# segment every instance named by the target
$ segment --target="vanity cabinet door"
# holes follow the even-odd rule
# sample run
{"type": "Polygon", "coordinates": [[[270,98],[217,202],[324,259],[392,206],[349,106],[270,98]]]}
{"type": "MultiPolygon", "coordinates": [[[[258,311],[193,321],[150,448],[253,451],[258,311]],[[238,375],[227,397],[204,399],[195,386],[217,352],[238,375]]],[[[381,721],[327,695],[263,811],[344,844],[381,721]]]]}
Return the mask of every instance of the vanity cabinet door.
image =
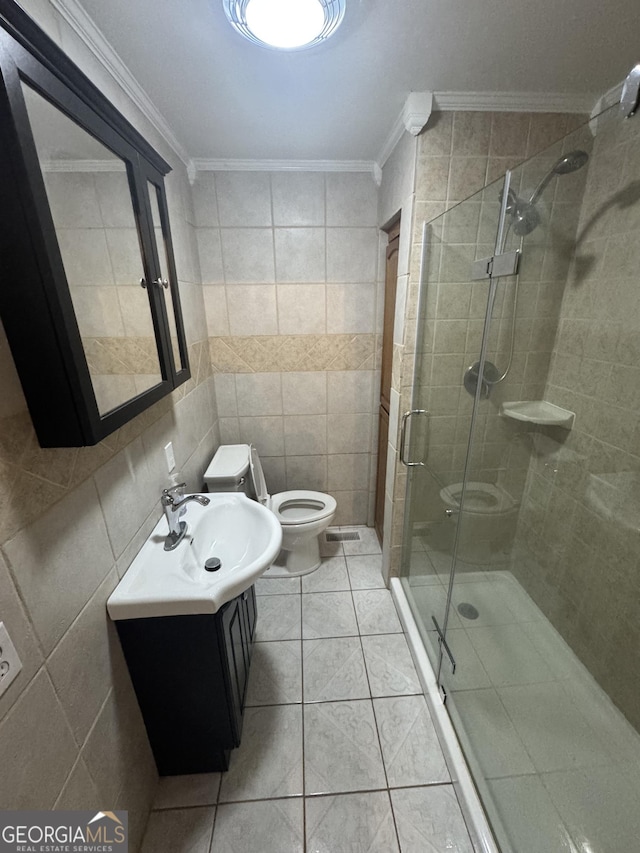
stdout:
{"type": "Polygon", "coordinates": [[[235,745],[239,746],[242,724],[242,716],[249,670],[248,651],[248,640],[242,595],[231,602],[223,608],[221,623],[225,655],[228,668],[230,693],[229,712],[231,717],[236,739],[235,745]]]}

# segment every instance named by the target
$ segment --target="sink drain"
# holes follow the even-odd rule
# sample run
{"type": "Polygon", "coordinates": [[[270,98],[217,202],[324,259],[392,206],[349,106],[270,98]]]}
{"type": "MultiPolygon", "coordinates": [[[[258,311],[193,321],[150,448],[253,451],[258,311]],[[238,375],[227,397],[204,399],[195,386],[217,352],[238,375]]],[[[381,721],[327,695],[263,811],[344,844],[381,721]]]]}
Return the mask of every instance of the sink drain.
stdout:
{"type": "Polygon", "coordinates": [[[457,609],[460,615],[467,619],[472,620],[476,620],[479,616],[479,611],[473,605],[469,603],[464,602],[458,605],[457,609]]]}
{"type": "Polygon", "coordinates": [[[213,557],[206,560],[204,566],[205,570],[209,572],[213,572],[218,571],[221,567],[221,559],[213,557]]]}

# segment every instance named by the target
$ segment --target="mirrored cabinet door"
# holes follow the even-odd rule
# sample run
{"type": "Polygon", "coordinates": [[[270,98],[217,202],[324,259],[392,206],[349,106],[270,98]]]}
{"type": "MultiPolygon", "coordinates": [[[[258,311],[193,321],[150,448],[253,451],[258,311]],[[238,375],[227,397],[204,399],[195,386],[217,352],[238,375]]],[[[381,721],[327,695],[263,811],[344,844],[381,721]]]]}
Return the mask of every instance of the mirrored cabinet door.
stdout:
{"type": "Polygon", "coordinates": [[[143,392],[160,384],[162,380],[158,347],[154,331],[141,244],[132,199],[126,162],[95,139],[30,87],[21,83],[59,249],[100,415],[117,408],[143,392]]]}

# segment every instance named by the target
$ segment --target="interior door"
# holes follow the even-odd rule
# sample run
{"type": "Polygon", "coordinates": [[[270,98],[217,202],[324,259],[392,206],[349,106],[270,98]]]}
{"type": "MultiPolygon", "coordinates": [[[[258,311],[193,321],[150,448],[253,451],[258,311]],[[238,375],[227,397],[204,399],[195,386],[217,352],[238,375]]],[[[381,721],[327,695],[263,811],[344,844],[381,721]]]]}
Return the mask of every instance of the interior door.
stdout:
{"type": "Polygon", "coordinates": [[[385,488],[387,469],[387,453],[393,349],[393,333],[394,329],[400,231],[400,220],[389,230],[389,240],[386,253],[385,289],[382,347],[381,382],[380,395],[376,493],[374,525],[380,544],[383,538],[383,523],[385,503],[385,488]]]}

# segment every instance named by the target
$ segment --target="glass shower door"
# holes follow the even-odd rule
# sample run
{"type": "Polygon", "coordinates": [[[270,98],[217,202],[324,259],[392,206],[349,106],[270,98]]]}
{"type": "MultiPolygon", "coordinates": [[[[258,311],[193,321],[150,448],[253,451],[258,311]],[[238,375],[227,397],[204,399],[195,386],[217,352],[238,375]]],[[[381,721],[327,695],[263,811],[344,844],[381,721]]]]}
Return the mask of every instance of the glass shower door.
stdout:
{"type": "Polygon", "coordinates": [[[500,216],[500,204],[495,202],[503,187],[502,180],[457,205],[424,227],[420,293],[417,309],[415,369],[411,410],[404,415],[402,457],[408,471],[401,579],[436,674],[440,670],[441,656],[448,648],[444,640],[448,622],[450,589],[453,573],[462,485],[473,419],[475,391],[491,278],[487,271],[488,259],[494,255],[500,216]],[[470,279],[475,268],[477,280],[470,279]]]}

